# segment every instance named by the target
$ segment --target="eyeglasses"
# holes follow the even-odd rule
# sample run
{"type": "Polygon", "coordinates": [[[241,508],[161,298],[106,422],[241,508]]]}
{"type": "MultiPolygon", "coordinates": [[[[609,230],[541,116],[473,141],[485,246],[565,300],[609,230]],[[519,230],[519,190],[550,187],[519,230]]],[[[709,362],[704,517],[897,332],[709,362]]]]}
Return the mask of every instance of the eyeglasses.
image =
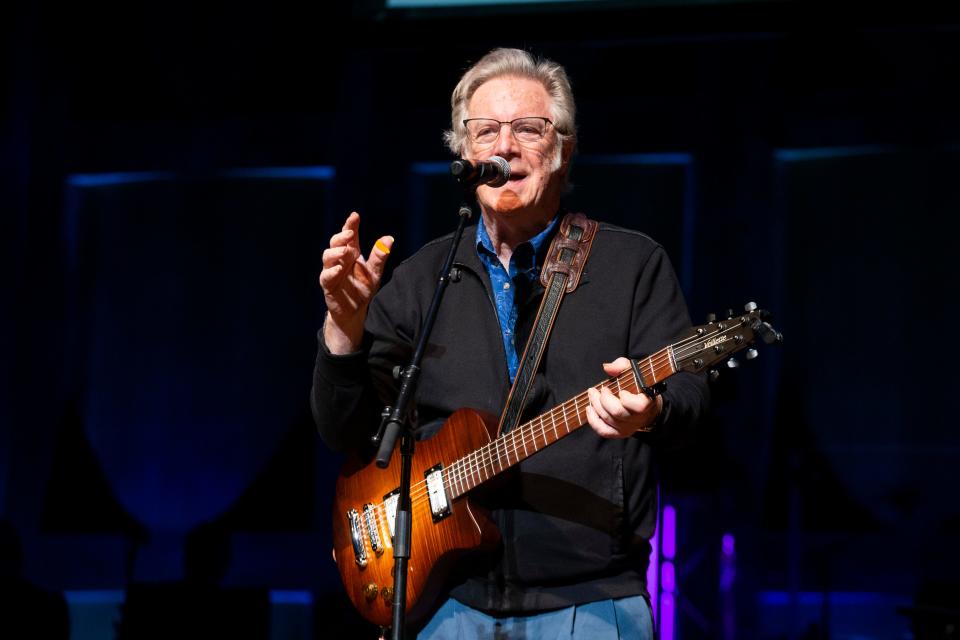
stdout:
{"type": "Polygon", "coordinates": [[[522,143],[536,143],[541,141],[546,134],[549,125],[554,125],[550,119],[543,117],[523,117],[508,121],[502,121],[486,118],[474,118],[462,120],[471,139],[475,144],[486,145],[494,143],[498,138],[503,125],[509,125],[516,140],[522,143]]]}

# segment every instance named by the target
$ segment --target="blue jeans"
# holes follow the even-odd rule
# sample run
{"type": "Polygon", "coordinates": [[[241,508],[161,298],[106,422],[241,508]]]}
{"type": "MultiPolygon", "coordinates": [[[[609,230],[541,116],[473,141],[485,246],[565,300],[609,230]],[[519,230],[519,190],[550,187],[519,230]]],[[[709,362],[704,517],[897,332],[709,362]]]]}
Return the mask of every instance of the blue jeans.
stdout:
{"type": "Polygon", "coordinates": [[[556,639],[597,640],[652,640],[654,636],[653,622],[649,606],[641,595],[612,600],[603,600],[530,615],[511,617],[494,617],[471,608],[451,598],[444,603],[418,635],[416,640],[552,640],[556,639]]]}

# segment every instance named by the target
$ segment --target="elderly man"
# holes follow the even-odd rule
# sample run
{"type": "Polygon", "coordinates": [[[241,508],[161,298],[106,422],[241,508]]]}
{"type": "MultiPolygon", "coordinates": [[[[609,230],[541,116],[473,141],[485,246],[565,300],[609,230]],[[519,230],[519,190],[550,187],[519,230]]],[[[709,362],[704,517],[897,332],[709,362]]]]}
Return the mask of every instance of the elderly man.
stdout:
{"type": "MultiPolygon", "coordinates": [[[[446,595],[421,630],[419,638],[653,637],[645,576],[656,518],[657,489],[652,467],[653,448],[688,431],[705,409],[707,393],[702,378],[682,373],[671,378],[662,396],[589,389],[588,429],[581,429],[523,461],[483,497],[503,538],[493,552],[460,564],[446,595]]],[[[452,96],[452,129],[445,134],[452,152],[477,162],[499,155],[510,163],[510,178],[503,187],[480,186],[476,192],[482,220],[468,230],[455,258],[462,277],[447,292],[428,347],[416,403],[421,431],[428,432],[459,407],[471,407],[498,415],[502,411],[544,290],[538,279],[545,253],[562,219],[561,198],[576,142],[575,105],[567,76],[562,66],[515,49],[496,49],[464,73],[452,96]]],[[[324,253],[320,281],[328,308],[315,369],[312,403],[320,434],[333,449],[344,451],[363,446],[377,425],[379,408],[394,397],[391,368],[408,361],[448,246],[444,240],[432,242],[397,267],[389,283],[377,291],[393,237],[380,237],[366,258],[360,251],[358,213],[352,213],[324,253]]],[[[523,414],[533,417],[630,366],[628,359],[653,354],[690,326],[687,310],[672,267],[662,247],[640,233],[600,223],[579,287],[564,298],[523,414]]]]}

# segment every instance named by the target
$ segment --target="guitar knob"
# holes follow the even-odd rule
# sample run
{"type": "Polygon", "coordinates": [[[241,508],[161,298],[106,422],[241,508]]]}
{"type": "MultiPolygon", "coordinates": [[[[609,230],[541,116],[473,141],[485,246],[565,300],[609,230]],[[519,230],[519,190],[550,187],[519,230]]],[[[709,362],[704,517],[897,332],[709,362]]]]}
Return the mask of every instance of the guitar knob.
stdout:
{"type": "Polygon", "coordinates": [[[749,348],[746,353],[746,357],[748,360],[752,360],[756,358],[758,355],[758,351],[754,348],[749,348]]]}
{"type": "Polygon", "coordinates": [[[720,372],[715,369],[711,369],[708,374],[711,382],[715,382],[719,377],[719,373],[720,372]]]}
{"type": "Polygon", "coordinates": [[[758,306],[755,302],[751,301],[746,304],[744,308],[746,312],[750,313],[756,310],[757,310],[758,306]]]}
{"type": "Polygon", "coordinates": [[[727,360],[727,364],[728,368],[733,369],[735,369],[739,367],[739,363],[735,358],[731,358],[727,360]]]}
{"type": "Polygon", "coordinates": [[[369,583],[363,587],[363,594],[368,602],[372,602],[376,597],[378,592],[378,588],[374,583],[369,583]]]}
{"type": "Polygon", "coordinates": [[[393,588],[391,587],[384,587],[381,591],[382,599],[383,597],[384,602],[388,605],[392,604],[393,588]]]}

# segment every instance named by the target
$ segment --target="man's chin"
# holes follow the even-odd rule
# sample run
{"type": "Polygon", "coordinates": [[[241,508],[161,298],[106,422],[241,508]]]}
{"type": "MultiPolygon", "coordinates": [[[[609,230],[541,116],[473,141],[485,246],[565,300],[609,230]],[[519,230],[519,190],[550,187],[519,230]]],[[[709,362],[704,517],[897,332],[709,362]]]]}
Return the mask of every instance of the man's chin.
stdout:
{"type": "Polygon", "coordinates": [[[523,203],[517,193],[511,189],[507,188],[502,188],[496,191],[496,196],[493,200],[492,208],[495,212],[505,214],[515,213],[523,208],[523,203]]]}

